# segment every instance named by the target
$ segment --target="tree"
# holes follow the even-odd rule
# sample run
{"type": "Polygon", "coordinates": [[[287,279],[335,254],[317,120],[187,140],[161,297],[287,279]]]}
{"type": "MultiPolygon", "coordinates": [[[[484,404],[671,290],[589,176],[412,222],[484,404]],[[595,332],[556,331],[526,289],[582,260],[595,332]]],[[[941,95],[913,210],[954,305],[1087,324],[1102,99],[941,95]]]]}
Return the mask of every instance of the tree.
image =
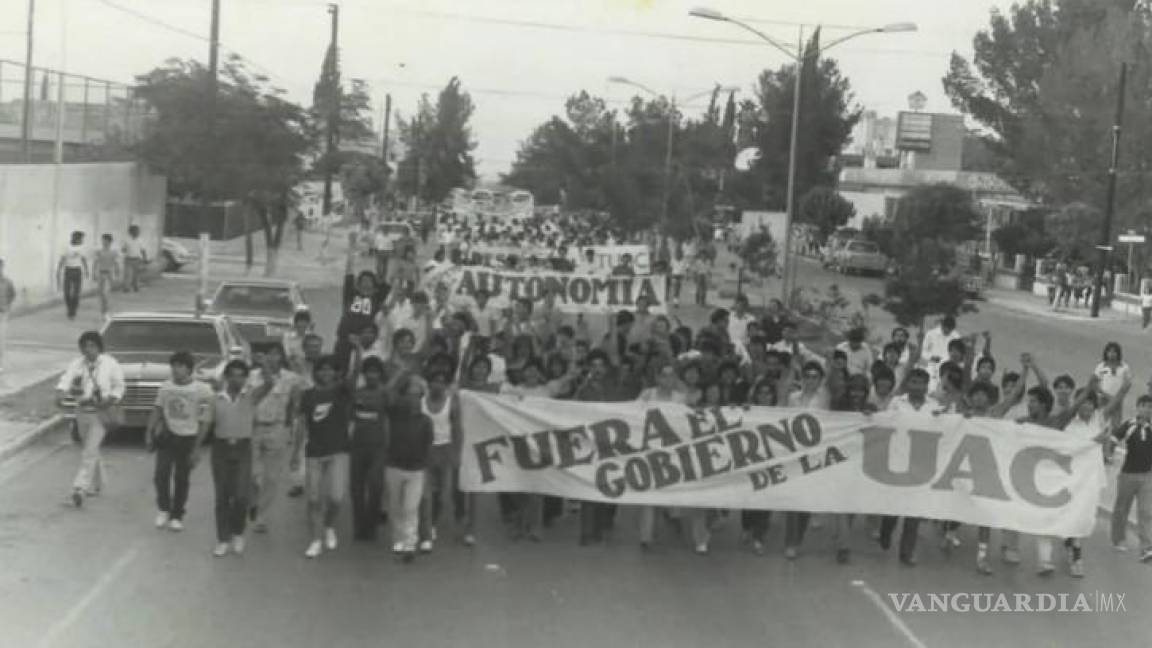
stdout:
{"type": "Polygon", "coordinates": [[[749,274],[762,278],[772,277],[778,275],[778,248],[769,231],[764,226],[757,231],[752,233],[742,241],[738,253],[741,263],[738,269],[738,294],[743,292],[744,275],[749,274]]]}
{"type": "Polygon", "coordinates": [[[378,156],[355,152],[345,152],[343,156],[340,179],[344,195],[357,214],[362,215],[372,200],[382,198],[386,192],[389,175],[389,169],[378,156]]]}
{"type": "Polygon", "coordinates": [[[404,192],[416,196],[429,203],[437,203],[447,197],[454,188],[470,185],[476,178],[475,165],[472,153],[476,146],[469,123],[474,111],[474,105],[469,94],[463,90],[459,79],[453,76],[438,96],[434,107],[426,95],[422,97],[415,117],[407,121],[399,120],[400,137],[406,148],[406,153],[400,164],[398,179],[404,192]]]}
{"type": "Polygon", "coordinates": [[[1097,243],[1103,214],[1098,209],[1088,204],[1076,202],[1050,213],[1044,218],[1044,233],[1055,245],[1055,251],[1059,256],[1074,260],[1090,260],[1094,258],[1094,247],[1097,243]]]}
{"type": "Polygon", "coordinates": [[[1055,242],[1046,234],[1045,227],[1046,210],[1034,209],[1020,214],[1016,222],[1001,227],[992,232],[992,238],[1000,252],[1009,256],[1021,254],[1034,258],[1044,257],[1055,248],[1055,242]]]}
{"type": "Polygon", "coordinates": [[[239,57],[228,57],[220,68],[214,123],[211,119],[208,71],[198,62],[174,59],[138,78],[137,96],[148,102],[156,115],[138,149],[141,158],[168,177],[169,194],[207,203],[215,201],[237,201],[256,211],[264,224],[269,259],[265,271],[275,272],[276,254],[280,244],[294,186],[303,175],[302,159],[309,146],[306,115],[301,107],[283,99],[283,91],[271,87],[266,77],[250,74],[239,57]]]}
{"type": "MultiPolygon", "coordinates": [[[[308,113],[308,133],[315,155],[311,171],[314,177],[322,177],[328,174],[342,175],[344,166],[354,160],[356,154],[341,150],[341,143],[355,143],[375,139],[371,126],[371,99],[366,81],[352,78],[348,91],[344,89],[339,72],[338,55],[335,49],[330,47],[325,56],[320,76],[314,85],[312,106],[308,113]],[[327,147],[327,137],[330,117],[334,117],[334,138],[335,150],[330,153],[327,147]]],[[[361,217],[363,206],[359,205],[357,215],[361,217]]]]}
{"type": "MultiPolygon", "coordinates": [[[[850,84],[833,59],[819,59],[819,31],[805,47],[803,87],[801,95],[799,148],[797,153],[796,200],[814,186],[835,186],[837,171],[832,161],[850,140],[852,130],[861,117],[861,109],[851,106],[853,99],[850,84]]],[[[787,207],[786,202],[796,66],[788,65],[773,71],[763,71],[758,80],[756,104],[746,104],[737,119],[742,131],[750,134],[751,143],[760,148],[761,156],[750,172],[741,175],[734,187],[738,205],[783,210],[787,207]]]]}
{"type": "Polygon", "coordinates": [[[838,228],[844,226],[856,213],[855,206],[833,189],[825,186],[818,186],[811,189],[801,199],[798,212],[798,221],[816,226],[820,234],[820,239],[824,240],[838,228]]]}
{"type": "Polygon", "coordinates": [[[861,235],[864,239],[875,243],[884,255],[893,259],[897,257],[898,253],[895,242],[896,233],[891,223],[881,216],[871,216],[865,218],[862,224],[861,235]]]}
{"type": "MultiPolygon", "coordinates": [[[[1120,61],[1143,62],[1152,57],[1152,14],[1148,3],[1129,0],[1029,0],[1003,13],[993,9],[989,29],[978,33],[974,40],[974,56],[971,62],[954,52],[944,86],[954,105],[983,127],[984,141],[996,159],[997,170],[1025,194],[1049,204],[1102,200],[1111,146],[1110,137],[1120,61]]],[[[1126,141],[1145,141],[1152,136],[1152,70],[1140,63],[1130,68],[1128,106],[1125,117],[1126,141]]],[[[1117,197],[1118,214],[1128,214],[1144,199],[1148,176],[1142,173],[1131,182],[1121,182],[1117,197]]],[[[1152,152],[1143,147],[1124,147],[1126,166],[1144,171],[1152,162],[1152,152]]]]}
{"type": "Polygon", "coordinates": [[[976,237],[980,215],[969,192],[951,185],[938,184],[915,187],[900,199],[893,221],[893,246],[897,273],[886,281],[884,307],[902,326],[921,325],[929,315],[955,315],[976,310],[967,300],[955,261],[956,245],[976,237]]]}

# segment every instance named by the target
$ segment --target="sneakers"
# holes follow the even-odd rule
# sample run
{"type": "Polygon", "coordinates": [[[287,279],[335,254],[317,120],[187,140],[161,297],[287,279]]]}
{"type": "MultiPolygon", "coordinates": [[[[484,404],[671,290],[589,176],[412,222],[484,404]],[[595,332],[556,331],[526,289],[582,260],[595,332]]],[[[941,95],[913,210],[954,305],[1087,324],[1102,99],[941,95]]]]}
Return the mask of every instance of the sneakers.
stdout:
{"type": "Polygon", "coordinates": [[[1038,577],[1048,577],[1052,576],[1055,570],[1054,565],[1050,562],[1041,562],[1038,567],[1037,572],[1038,577]]]}
{"type": "Polygon", "coordinates": [[[1015,565],[1020,564],[1021,561],[1018,549],[1006,547],[1002,547],[1002,559],[1006,564],[1015,565]]]}
{"type": "Polygon", "coordinates": [[[1082,559],[1074,559],[1069,566],[1069,572],[1072,577],[1079,578],[1083,578],[1085,575],[1084,565],[1082,559]]]}
{"type": "Polygon", "coordinates": [[[1142,551],[1140,558],[1140,561],[1144,563],[1152,562],[1152,548],[1147,548],[1142,551]]]}
{"type": "Polygon", "coordinates": [[[474,535],[470,533],[468,533],[463,536],[462,541],[465,546],[471,547],[475,545],[476,539],[474,535]]]}
{"type": "Polygon", "coordinates": [[[336,549],[338,545],[338,539],[334,528],[328,526],[325,530],[324,544],[328,551],[332,551],[336,549]]]}
{"type": "Polygon", "coordinates": [[[83,508],[83,493],[81,489],[74,489],[71,494],[71,502],[75,508],[83,508]]]}
{"type": "Polygon", "coordinates": [[[899,558],[900,562],[905,566],[910,567],[915,567],[918,563],[916,556],[913,554],[909,554],[905,555],[901,555],[899,558]]]}
{"type": "Polygon", "coordinates": [[[311,559],[320,556],[322,552],[322,542],[319,540],[313,540],[307,548],[305,552],[305,557],[311,559]]]}
{"type": "Polygon", "coordinates": [[[785,550],[784,555],[787,560],[795,560],[798,555],[798,550],[794,547],[786,547],[785,550]]]}
{"type": "Polygon", "coordinates": [[[181,520],[176,518],[172,518],[168,523],[167,527],[170,531],[175,532],[180,532],[184,530],[184,526],[181,520]]]}
{"type": "Polygon", "coordinates": [[[245,538],[242,536],[233,536],[231,543],[231,548],[234,554],[240,555],[244,553],[245,547],[245,538]]]}
{"type": "Polygon", "coordinates": [[[165,528],[168,524],[170,520],[169,514],[163,511],[157,512],[154,522],[154,524],[157,529],[161,529],[165,528]]]}
{"type": "Polygon", "coordinates": [[[759,556],[763,556],[765,553],[765,546],[763,542],[756,540],[752,540],[752,549],[753,553],[759,556]]]}
{"type": "Polygon", "coordinates": [[[1113,550],[1119,553],[1124,553],[1128,551],[1128,546],[1122,543],[1118,543],[1113,545],[1113,550]]]}
{"type": "Polygon", "coordinates": [[[226,556],[228,553],[230,548],[228,543],[217,543],[212,553],[213,556],[219,558],[226,556]]]}
{"type": "Polygon", "coordinates": [[[395,542],[392,547],[392,552],[395,554],[400,554],[404,552],[404,546],[402,542],[395,542]]]}
{"type": "Polygon", "coordinates": [[[253,532],[261,534],[266,534],[268,531],[268,527],[266,523],[262,521],[257,521],[253,526],[253,532]]]}
{"type": "Polygon", "coordinates": [[[978,572],[985,575],[989,575],[993,574],[993,570],[991,567],[986,555],[978,555],[976,563],[977,569],[978,572]]]}
{"type": "Polygon", "coordinates": [[[698,543],[695,548],[695,554],[703,556],[709,554],[709,548],[707,543],[698,543]]]}
{"type": "Polygon", "coordinates": [[[424,540],[419,543],[418,548],[421,553],[430,553],[433,548],[433,542],[430,540],[424,540]]]}

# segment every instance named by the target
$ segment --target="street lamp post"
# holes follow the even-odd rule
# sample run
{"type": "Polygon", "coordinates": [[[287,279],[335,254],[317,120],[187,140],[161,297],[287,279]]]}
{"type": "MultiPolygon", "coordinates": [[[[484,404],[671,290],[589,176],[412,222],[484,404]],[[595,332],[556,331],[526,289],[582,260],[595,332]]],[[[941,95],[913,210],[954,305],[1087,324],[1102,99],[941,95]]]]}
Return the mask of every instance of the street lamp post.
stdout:
{"type": "MultiPolygon", "coordinates": [[[[672,160],[673,144],[675,127],[678,121],[677,114],[677,99],[675,93],[669,93],[670,98],[664,167],[664,176],[661,218],[661,230],[666,233],[672,181],[672,160]]],[[[660,94],[645,85],[620,76],[611,76],[606,80],[610,83],[630,86],[641,90],[658,99],[660,94]]],[[[698,93],[689,97],[684,101],[687,103],[714,92],[734,92],[740,89],[734,86],[717,86],[716,88],[698,93]]]]}
{"type": "MultiPolygon", "coordinates": [[[[691,16],[711,20],[731,23],[755,35],[790,58],[796,65],[794,85],[794,97],[791,129],[785,229],[785,237],[783,271],[781,296],[787,305],[790,295],[790,280],[794,281],[792,245],[792,224],[795,218],[795,199],[799,130],[799,117],[802,90],[801,77],[805,60],[810,55],[819,56],[819,52],[804,52],[804,30],[800,28],[797,48],[795,52],[768,35],[740,20],[728,16],[711,8],[701,7],[689,11],[691,16]]],[[[889,24],[881,27],[860,30],[834,40],[821,49],[826,50],[858,36],[875,33],[891,33],[917,31],[917,24],[905,22],[889,24]]]]}

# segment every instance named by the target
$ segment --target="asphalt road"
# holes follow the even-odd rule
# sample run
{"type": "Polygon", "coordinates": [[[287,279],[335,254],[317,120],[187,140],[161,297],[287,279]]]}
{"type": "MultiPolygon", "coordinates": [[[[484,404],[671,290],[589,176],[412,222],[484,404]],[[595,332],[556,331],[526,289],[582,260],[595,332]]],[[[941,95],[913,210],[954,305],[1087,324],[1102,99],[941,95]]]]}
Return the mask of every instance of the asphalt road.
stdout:
{"type": "MultiPolygon", "coordinates": [[[[974,571],[974,530],[963,528],[964,546],[949,556],[938,549],[932,525],[921,527],[920,566],[907,569],[877,547],[862,524],[855,530],[853,563],[837,566],[831,552],[830,523],[810,531],[801,559],[790,563],[782,557],[782,520],[774,515],[768,555],[760,558],[740,548],[738,517],[727,520],[706,558],[691,554],[689,543],[664,529],[653,552],[639,552],[633,512],[623,510],[612,546],[577,547],[575,517],[564,517],[537,543],[510,543],[497,526],[494,498],[483,498],[478,546],[469,549],[453,542],[445,527],[435,552],[407,566],[394,561],[384,541],[370,546],[351,544],[348,519],[341,520],[341,549],[311,562],[302,556],[307,537],[301,501],[285,500],[267,536],[252,536],[245,556],[213,559],[212,489],[207,464],[195,470],[186,531],[177,534],[152,528],[151,457],[127,440],[106,448],[110,485],[80,511],[63,504],[78,454],[60,439],[47,439],[0,468],[0,646],[120,647],[279,646],[456,646],[483,647],[684,646],[1148,646],[1152,568],[1111,550],[1101,524],[1086,545],[1087,579],[1073,580],[1062,571],[1049,580],[1035,577],[1033,542],[1023,541],[1024,565],[996,565],[997,574],[985,578],[974,571]],[[993,593],[1122,593],[1126,611],[1115,613],[1023,613],[1005,614],[894,612],[889,593],[993,593]]],[[[1150,365],[1139,332],[1110,324],[1096,327],[1021,315],[993,307],[961,320],[963,330],[994,329],[997,349],[1011,354],[1030,349],[1055,371],[1092,368],[1105,338],[1122,341],[1142,378],[1150,365]]],[[[879,289],[874,280],[843,278],[805,268],[807,281],[838,281],[850,289],[879,289]]],[[[309,291],[314,309],[323,314],[338,296],[334,290],[309,291]]],[[[322,331],[334,326],[321,315],[322,331]]]]}

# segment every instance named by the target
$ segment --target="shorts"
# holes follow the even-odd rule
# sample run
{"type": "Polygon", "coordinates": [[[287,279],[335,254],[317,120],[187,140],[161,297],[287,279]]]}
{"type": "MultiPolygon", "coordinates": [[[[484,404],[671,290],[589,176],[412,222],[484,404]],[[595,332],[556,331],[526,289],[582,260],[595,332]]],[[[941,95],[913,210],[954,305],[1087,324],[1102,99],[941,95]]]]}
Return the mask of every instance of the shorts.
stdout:
{"type": "Polygon", "coordinates": [[[347,490],[349,458],[347,453],[339,453],[323,457],[310,457],[306,458],[305,481],[305,490],[308,501],[313,502],[319,502],[323,500],[338,503],[342,501],[347,490]]]}

